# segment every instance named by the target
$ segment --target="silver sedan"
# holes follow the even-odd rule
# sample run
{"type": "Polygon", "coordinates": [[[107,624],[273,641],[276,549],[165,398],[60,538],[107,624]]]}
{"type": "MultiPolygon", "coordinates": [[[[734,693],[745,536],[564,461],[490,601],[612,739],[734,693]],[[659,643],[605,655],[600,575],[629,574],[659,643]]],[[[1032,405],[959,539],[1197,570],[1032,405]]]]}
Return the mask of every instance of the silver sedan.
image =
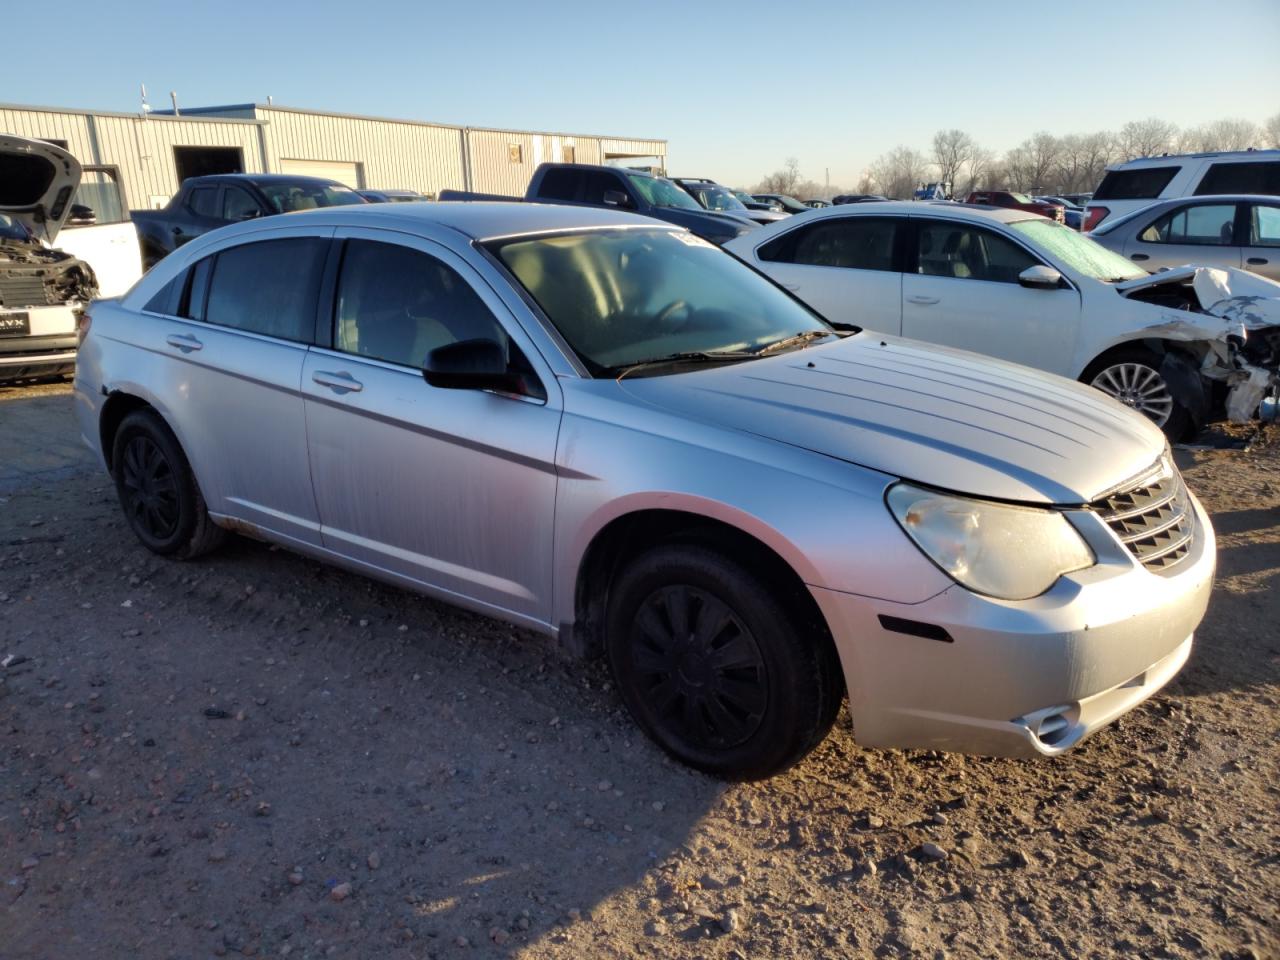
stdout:
{"type": "Polygon", "coordinates": [[[724,777],[758,778],[786,769],[824,738],[846,694],[861,743],[1024,756],[1060,754],[1163,687],[1184,664],[1209,596],[1216,553],[1209,521],[1171,463],[1161,432],[1150,422],[1093,389],[1012,364],[829,324],[761,274],[680,228],[614,211],[550,205],[364,205],[246,223],[209,233],[164,260],[121,300],[96,303],[84,322],[75,391],[82,435],[114,479],[126,522],[146,549],[182,561],[210,551],[232,530],[554,636],[578,653],[606,655],[624,704],[659,745],[687,764],[724,777]]]}
{"type": "Polygon", "coordinates": [[[1280,282],[1280,197],[1266,196],[1225,195],[1176,198],[1155,203],[1119,219],[1105,222],[1088,236],[1103,246],[1126,257],[1149,272],[1186,265],[1225,267],[1247,270],[1280,282]]]}

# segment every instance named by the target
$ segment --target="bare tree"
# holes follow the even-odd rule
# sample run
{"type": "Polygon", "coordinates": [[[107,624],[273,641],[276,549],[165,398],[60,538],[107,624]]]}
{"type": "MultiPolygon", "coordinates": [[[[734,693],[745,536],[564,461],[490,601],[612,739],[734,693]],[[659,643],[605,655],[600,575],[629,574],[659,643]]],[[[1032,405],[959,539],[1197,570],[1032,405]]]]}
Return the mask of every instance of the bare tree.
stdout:
{"type": "Polygon", "coordinates": [[[917,186],[924,178],[928,165],[927,159],[916,150],[901,145],[888,153],[881,155],[871,164],[870,174],[882,193],[892,198],[910,198],[917,186]]]}
{"type": "Polygon", "coordinates": [[[1266,120],[1264,125],[1265,141],[1268,146],[1275,148],[1280,148],[1280,112],[1266,120]]]}
{"type": "Polygon", "coordinates": [[[1256,124],[1243,119],[1223,119],[1204,126],[1185,131],[1179,141],[1179,148],[1187,152],[1236,151],[1244,150],[1257,145],[1262,138],[1262,132],[1256,124]]]}
{"type": "Polygon", "coordinates": [[[1038,131],[1022,145],[1025,152],[1027,167],[1028,182],[1024,189],[1040,192],[1046,192],[1055,188],[1052,182],[1054,169],[1060,164],[1061,152],[1061,141],[1046,131],[1038,131]]]}
{"type": "Polygon", "coordinates": [[[792,157],[786,159],[782,168],[766,176],[755,188],[753,192],[762,193],[772,193],[790,195],[800,181],[799,164],[796,158],[792,157]]]}
{"type": "Polygon", "coordinates": [[[1071,192],[1080,192],[1093,191],[1098,185],[1105,174],[1107,165],[1112,161],[1116,154],[1115,137],[1108,132],[1103,131],[1084,135],[1081,142],[1082,152],[1080,178],[1072,187],[1071,192]]]}
{"type": "Polygon", "coordinates": [[[1169,151],[1174,144],[1178,131],[1176,126],[1161,119],[1152,117],[1145,120],[1128,122],[1120,131],[1117,137],[1119,152],[1126,160],[1138,157],[1158,155],[1169,151]]]}
{"type": "Polygon", "coordinates": [[[955,195],[959,198],[966,196],[971,192],[978,189],[989,188],[993,185],[992,176],[995,172],[995,158],[992,151],[975,145],[972,150],[965,168],[966,172],[963,189],[957,190],[955,195]]]}
{"type": "Polygon", "coordinates": [[[940,181],[954,186],[962,168],[970,159],[976,146],[972,138],[966,133],[958,129],[939,130],[932,139],[933,161],[938,168],[940,181]]]}

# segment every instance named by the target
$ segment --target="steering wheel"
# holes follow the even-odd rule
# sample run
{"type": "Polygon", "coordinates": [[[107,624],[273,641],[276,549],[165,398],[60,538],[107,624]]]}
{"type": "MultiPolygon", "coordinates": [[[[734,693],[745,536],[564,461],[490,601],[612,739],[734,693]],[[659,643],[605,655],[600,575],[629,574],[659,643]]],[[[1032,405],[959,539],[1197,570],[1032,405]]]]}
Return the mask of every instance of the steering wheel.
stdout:
{"type": "Polygon", "coordinates": [[[658,312],[656,319],[657,325],[675,331],[683,327],[687,322],[692,312],[684,299],[678,299],[669,303],[658,312]],[[686,311],[686,316],[680,321],[676,323],[671,323],[671,317],[682,308],[686,311]]]}

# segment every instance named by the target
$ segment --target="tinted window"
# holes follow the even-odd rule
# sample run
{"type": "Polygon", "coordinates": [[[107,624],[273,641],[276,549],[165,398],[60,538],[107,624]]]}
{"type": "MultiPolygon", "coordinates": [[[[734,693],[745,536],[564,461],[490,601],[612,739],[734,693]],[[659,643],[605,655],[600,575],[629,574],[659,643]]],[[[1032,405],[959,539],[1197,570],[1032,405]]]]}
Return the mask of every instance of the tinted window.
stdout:
{"type": "Polygon", "coordinates": [[[1195,195],[1236,194],[1280,195],[1280,161],[1263,161],[1265,162],[1217,163],[1212,164],[1195,190],[1195,195]]]}
{"type": "Polygon", "coordinates": [[[1280,207],[1256,205],[1252,208],[1250,236],[1250,246],[1280,246],[1280,207]]]}
{"type": "Polygon", "coordinates": [[[584,181],[584,191],[582,199],[586,203],[602,205],[604,201],[604,193],[607,191],[624,192],[624,188],[619,179],[612,175],[601,171],[593,171],[585,174],[584,181]]]}
{"type": "Polygon", "coordinates": [[[547,199],[572,201],[576,199],[578,186],[580,178],[576,171],[563,168],[553,168],[545,171],[537,192],[538,196],[547,199]]]}
{"type": "Polygon", "coordinates": [[[217,204],[217,187],[199,187],[193,190],[188,200],[188,207],[194,213],[200,216],[214,218],[218,217],[217,204]]]}
{"type": "Polygon", "coordinates": [[[113,172],[104,170],[84,170],[81,180],[71,203],[86,206],[93,210],[97,224],[123,222],[129,219],[122,201],[120,187],[113,172]]]}
{"type": "Polygon", "coordinates": [[[328,241],[320,238],[288,238],[243,244],[216,254],[203,317],[207,322],[299,342],[311,341],[314,332],[316,299],[328,241]]]}
{"type": "Polygon", "coordinates": [[[260,210],[259,204],[249,193],[241,188],[229,186],[225,188],[223,203],[223,218],[232,221],[247,219],[257,214],[260,210]]]}
{"type": "Polygon", "coordinates": [[[851,217],[822,220],[785,234],[762,247],[759,255],[762,260],[807,265],[890,271],[894,269],[893,258],[895,238],[901,221],[883,218],[859,218],[851,217]]]}
{"type": "Polygon", "coordinates": [[[338,288],[335,349],[421,369],[430,350],[449,343],[476,338],[494,339],[506,345],[506,337],[499,323],[472,288],[454,269],[428,254],[397,245],[363,240],[347,241],[338,288]]]}
{"type": "Polygon", "coordinates": [[[918,228],[918,274],[1009,283],[1017,283],[1019,274],[1039,262],[1015,243],[986,230],[946,221],[931,223],[920,221],[918,228]]]}
{"type": "Polygon", "coordinates": [[[177,315],[179,304],[189,271],[184,270],[170,281],[150,299],[143,309],[146,311],[170,315],[177,315]]]}
{"type": "Polygon", "coordinates": [[[1156,220],[1139,234],[1140,241],[1151,243],[1191,244],[1202,245],[1231,245],[1233,241],[1235,213],[1235,204],[1202,204],[1179,207],[1156,220]]]}
{"type": "Polygon", "coordinates": [[[1177,165],[1166,167],[1148,167],[1135,169],[1111,171],[1106,174],[1093,196],[1093,201],[1112,199],[1151,199],[1158,198],[1163,190],[1181,168],[1177,165]]]}

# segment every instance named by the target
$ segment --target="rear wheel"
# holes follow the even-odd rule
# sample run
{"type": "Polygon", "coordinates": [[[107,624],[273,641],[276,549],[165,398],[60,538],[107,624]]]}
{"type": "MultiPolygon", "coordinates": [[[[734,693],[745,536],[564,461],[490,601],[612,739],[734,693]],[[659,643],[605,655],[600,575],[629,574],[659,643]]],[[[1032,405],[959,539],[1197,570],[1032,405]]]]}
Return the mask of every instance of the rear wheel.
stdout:
{"type": "Polygon", "coordinates": [[[1110,354],[1094,363],[1081,379],[1152,420],[1173,441],[1182,440],[1189,431],[1193,422],[1190,413],[1176,399],[1160,371],[1161,359],[1155,352],[1141,348],[1136,348],[1110,354]]]}
{"type": "Polygon", "coordinates": [[[112,445],[112,470],[119,499],[126,518],[138,539],[153,552],[176,559],[190,559],[215,549],[225,538],[225,532],[213,524],[186,458],[169,428],[153,410],[139,410],[126,415],[117,430],[112,445]]]}
{"type": "Polygon", "coordinates": [[[611,586],[605,647],[621,696],[638,724],[665,750],[688,765],[727,779],[757,779],[781,772],[805,756],[826,736],[839,710],[843,689],[838,659],[828,636],[747,569],[713,550],[697,545],[675,544],[655,548],[631,563],[611,586]]]}

